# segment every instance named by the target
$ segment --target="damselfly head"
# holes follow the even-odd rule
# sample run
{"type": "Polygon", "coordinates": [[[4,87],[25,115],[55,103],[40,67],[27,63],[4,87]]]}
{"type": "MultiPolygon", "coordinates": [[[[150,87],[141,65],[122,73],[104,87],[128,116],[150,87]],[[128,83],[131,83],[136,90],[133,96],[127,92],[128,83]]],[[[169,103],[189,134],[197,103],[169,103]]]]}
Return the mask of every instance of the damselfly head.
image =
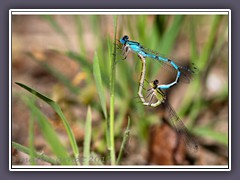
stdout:
{"type": "Polygon", "coordinates": [[[120,43],[124,44],[125,45],[129,38],[127,35],[125,35],[120,39],[120,43]]]}
{"type": "Polygon", "coordinates": [[[150,86],[154,89],[156,89],[158,85],[159,81],[157,80],[152,81],[150,82],[150,86]]]}
{"type": "Polygon", "coordinates": [[[153,83],[156,87],[157,86],[159,82],[158,80],[154,80],[153,83]]]}

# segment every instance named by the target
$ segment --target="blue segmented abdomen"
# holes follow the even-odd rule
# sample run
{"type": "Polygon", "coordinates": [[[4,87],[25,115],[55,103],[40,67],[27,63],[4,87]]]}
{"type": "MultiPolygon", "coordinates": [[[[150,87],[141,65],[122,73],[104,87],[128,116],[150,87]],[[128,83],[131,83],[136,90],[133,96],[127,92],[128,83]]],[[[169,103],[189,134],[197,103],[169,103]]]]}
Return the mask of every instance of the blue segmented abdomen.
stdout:
{"type": "Polygon", "coordinates": [[[147,54],[147,58],[148,57],[162,61],[166,62],[170,62],[171,65],[178,71],[179,71],[179,69],[178,65],[171,60],[167,58],[163,58],[163,57],[152,54],[147,54]]]}
{"type": "Polygon", "coordinates": [[[179,80],[181,73],[182,72],[178,71],[176,80],[173,82],[169,84],[164,85],[160,85],[157,87],[161,90],[165,90],[170,88],[177,84],[179,81],[179,80]]]}
{"type": "Polygon", "coordinates": [[[178,72],[179,70],[179,68],[177,64],[176,64],[171,60],[170,59],[155,55],[155,54],[148,53],[141,49],[143,48],[139,45],[139,44],[135,42],[136,43],[132,44],[134,43],[130,44],[129,45],[132,50],[133,51],[137,53],[138,54],[142,55],[143,57],[147,57],[155,59],[161,61],[165,62],[169,62],[178,72]]]}
{"type": "Polygon", "coordinates": [[[163,58],[163,57],[152,54],[147,54],[147,57],[155,59],[166,62],[168,62],[168,59],[167,58],[163,58]]]}
{"type": "Polygon", "coordinates": [[[161,90],[165,90],[171,88],[173,86],[170,84],[166,85],[160,85],[158,88],[161,90]]]}
{"type": "Polygon", "coordinates": [[[181,71],[178,71],[177,76],[177,81],[178,83],[181,73],[181,71]]]}
{"type": "Polygon", "coordinates": [[[178,70],[178,67],[173,61],[169,60],[172,66],[177,70],[178,70]]]}

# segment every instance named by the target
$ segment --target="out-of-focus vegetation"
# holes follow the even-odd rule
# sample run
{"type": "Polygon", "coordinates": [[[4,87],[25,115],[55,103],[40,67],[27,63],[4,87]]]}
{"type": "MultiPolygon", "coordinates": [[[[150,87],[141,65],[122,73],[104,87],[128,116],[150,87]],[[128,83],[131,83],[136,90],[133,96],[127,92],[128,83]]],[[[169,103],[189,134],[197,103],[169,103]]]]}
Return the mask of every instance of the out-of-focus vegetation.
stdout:
{"type": "MultiPolygon", "coordinates": [[[[27,94],[13,83],[13,114],[12,118],[13,146],[21,152],[27,153],[32,158],[39,158],[43,161],[52,164],[91,164],[128,164],[132,165],[143,164],[186,164],[215,165],[228,163],[228,16],[218,15],[127,15],[114,17],[110,15],[88,15],[70,16],[58,15],[26,16],[14,15],[12,28],[13,34],[12,54],[13,82],[21,82],[20,86],[32,93],[27,94]],[[178,140],[170,128],[165,131],[162,121],[163,108],[148,108],[143,106],[136,97],[141,69],[141,63],[136,55],[130,54],[126,60],[122,60],[120,48],[115,51],[115,35],[119,39],[124,35],[128,35],[131,40],[138,41],[145,47],[156,51],[174,60],[179,64],[189,66],[192,62],[200,69],[190,84],[181,83],[166,92],[171,103],[200,146],[199,153],[187,155],[183,147],[176,153],[181,155],[180,160],[173,161],[168,159],[175,159],[174,143],[178,140]],[[70,162],[65,160],[72,156],[74,161],[70,162]],[[39,98],[31,101],[34,94],[39,98]],[[21,123],[29,124],[29,131],[27,126],[22,126],[21,123]],[[43,156],[38,155],[45,148],[43,156]],[[74,160],[79,157],[80,162],[74,160]]],[[[173,72],[166,72],[155,60],[147,59],[147,75],[146,79],[150,81],[156,79],[165,82],[171,81],[174,76],[173,72]]],[[[22,164],[19,159],[13,157],[13,164],[22,164]]]]}

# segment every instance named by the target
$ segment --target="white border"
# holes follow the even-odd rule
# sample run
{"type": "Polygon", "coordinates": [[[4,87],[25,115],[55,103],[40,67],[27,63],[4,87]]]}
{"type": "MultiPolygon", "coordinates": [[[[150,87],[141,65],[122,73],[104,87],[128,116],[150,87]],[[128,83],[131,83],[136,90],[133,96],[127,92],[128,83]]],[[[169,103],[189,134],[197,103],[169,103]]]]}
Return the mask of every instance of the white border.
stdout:
{"type": "Polygon", "coordinates": [[[229,25],[228,35],[229,41],[229,51],[228,49],[229,57],[228,61],[229,63],[229,70],[228,68],[229,72],[228,73],[229,77],[228,81],[229,85],[228,88],[229,86],[228,94],[229,92],[229,107],[228,111],[229,115],[228,128],[228,137],[229,153],[229,168],[231,171],[231,146],[232,148],[231,143],[232,145],[231,140],[231,11],[229,11],[229,19],[228,17],[229,25]]]}
{"type": "Polygon", "coordinates": [[[44,15],[49,14],[47,15],[55,14],[62,15],[60,14],[67,15],[96,15],[105,14],[118,15],[147,14],[145,15],[154,14],[159,14],[170,15],[175,14],[190,15],[188,14],[194,15],[192,14],[199,15],[208,15],[219,14],[226,15],[228,14],[230,10],[228,9],[177,9],[74,9],[76,10],[70,9],[36,9],[32,10],[26,9],[11,9],[13,15],[19,14],[17,15],[44,15]]]}
{"type": "Polygon", "coordinates": [[[19,168],[17,169],[13,169],[11,170],[18,171],[54,171],[81,171],[225,171],[231,171],[227,169],[225,169],[229,167],[226,165],[210,166],[212,165],[206,166],[202,166],[196,165],[198,166],[192,165],[194,166],[181,166],[183,165],[176,166],[178,165],[170,166],[155,166],[157,165],[151,166],[152,165],[146,166],[108,166],[59,166],[23,166],[13,165],[13,168],[19,168]],[[47,169],[41,169],[43,168],[49,168],[47,169]],[[156,168],[154,169],[148,169],[150,168],[156,168]],[[175,169],[169,169],[171,168],[177,168],[175,169]],[[39,169],[34,169],[34,168],[38,168],[39,169]],[[88,168],[92,168],[93,169],[88,169],[88,168]],[[207,169],[202,169],[202,168],[206,168],[207,169]],[[70,168],[72,169],[67,169],[70,168]],[[99,169],[102,168],[104,169],[99,169]]]}
{"type": "Polygon", "coordinates": [[[231,10],[229,9],[33,9],[35,10],[27,9],[10,9],[9,12],[9,170],[12,171],[230,171],[231,169],[231,106],[231,10]],[[185,166],[181,165],[175,166],[137,166],[19,166],[15,165],[11,166],[11,121],[11,117],[12,109],[11,111],[12,104],[11,100],[12,92],[11,94],[12,80],[12,70],[11,65],[12,59],[11,50],[12,46],[11,27],[11,15],[39,15],[41,14],[49,14],[78,15],[88,15],[109,14],[115,15],[119,14],[123,15],[132,14],[158,14],[173,15],[177,14],[190,15],[211,15],[216,14],[229,15],[229,31],[228,29],[229,37],[229,88],[229,124],[228,128],[229,142],[229,165],[207,166],[185,166]],[[105,168],[103,169],[96,169],[98,168],[105,168]],[[87,168],[93,168],[91,169],[85,169],[87,168]],[[144,168],[146,169],[139,169],[144,168]],[[154,168],[156,169],[149,169],[154,168]]]}

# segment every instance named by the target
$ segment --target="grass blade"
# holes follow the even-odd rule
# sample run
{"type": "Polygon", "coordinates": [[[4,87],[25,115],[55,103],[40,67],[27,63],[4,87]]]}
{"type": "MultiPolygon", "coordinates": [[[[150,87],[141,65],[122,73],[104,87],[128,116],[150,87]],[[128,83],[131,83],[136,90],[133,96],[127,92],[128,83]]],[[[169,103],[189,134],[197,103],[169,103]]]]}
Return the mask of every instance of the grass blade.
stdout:
{"type": "Polygon", "coordinates": [[[45,102],[50,105],[59,116],[61,119],[67,132],[70,142],[72,148],[74,153],[75,158],[78,159],[79,154],[79,150],[78,149],[77,144],[72,131],[68,122],[63,113],[61,109],[57,103],[46,96],[25,85],[21,83],[16,82],[16,84],[33,94],[44,101],[45,102]]]}
{"type": "Polygon", "coordinates": [[[88,108],[86,120],[85,127],[84,145],[83,154],[84,159],[83,164],[85,165],[89,165],[90,157],[90,151],[91,137],[92,125],[91,127],[92,121],[91,107],[89,106],[88,108]]]}
{"type": "Polygon", "coordinates": [[[198,56],[196,44],[197,44],[196,41],[196,27],[195,23],[194,18],[191,18],[190,21],[190,33],[189,31],[190,35],[190,56],[192,61],[196,61],[196,60],[198,56]]]}
{"type": "Polygon", "coordinates": [[[130,131],[130,117],[128,117],[128,122],[127,127],[125,131],[123,136],[123,140],[121,145],[119,154],[117,160],[117,161],[118,166],[122,157],[122,154],[126,145],[126,143],[129,137],[130,131]]]}
{"type": "Polygon", "coordinates": [[[101,72],[99,62],[99,60],[96,52],[94,59],[93,66],[93,74],[95,79],[96,85],[96,86],[100,100],[101,105],[102,109],[105,119],[107,119],[106,101],[106,100],[103,87],[102,83],[101,72]]]}
{"type": "Polygon", "coordinates": [[[201,137],[205,137],[210,138],[226,146],[228,145],[228,135],[224,133],[220,133],[212,130],[212,128],[208,127],[201,127],[197,128],[194,128],[194,131],[193,132],[197,135],[201,137]]]}
{"type": "Polygon", "coordinates": [[[70,158],[65,148],[61,142],[60,141],[56,133],[53,128],[49,122],[47,117],[40,111],[30,99],[25,97],[23,100],[29,108],[36,118],[37,121],[40,127],[40,129],[46,141],[47,141],[55,155],[56,155],[62,165],[71,165],[71,163],[70,158]]]}
{"type": "MultiPolygon", "coordinates": [[[[170,51],[171,51],[179,33],[182,26],[183,21],[185,16],[179,15],[176,16],[175,15],[172,23],[171,26],[167,29],[163,35],[162,40],[161,38],[161,43],[159,44],[159,48],[158,48],[162,55],[163,54],[168,55],[170,51]]],[[[153,69],[152,77],[154,77],[157,73],[159,70],[159,66],[154,66],[153,69]]]]}
{"type": "Polygon", "coordinates": [[[114,40],[113,57],[112,61],[109,62],[111,63],[110,65],[111,69],[110,74],[110,116],[108,120],[107,118],[107,133],[109,136],[109,145],[108,149],[110,153],[110,157],[111,165],[115,165],[115,158],[116,160],[115,153],[114,135],[114,108],[115,90],[115,83],[116,65],[116,39],[117,21],[117,16],[114,16],[115,29],[114,40]]]}
{"type": "MultiPolygon", "coordinates": [[[[195,92],[199,91],[201,93],[203,92],[203,86],[201,86],[201,82],[200,75],[203,76],[207,76],[207,71],[210,61],[210,57],[216,42],[217,33],[221,23],[222,16],[220,15],[216,15],[214,16],[211,24],[210,33],[208,36],[207,41],[204,45],[203,49],[200,56],[198,57],[197,61],[197,65],[200,71],[204,71],[199,73],[199,78],[192,82],[192,86],[191,90],[189,87],[188,92],[186,92],[187,96],[184,97],[182,105],[183,108],[180,109],[179,115],[185,115],[189,108],[194,109],[200,109],[200,104],[201,106],[202,100],[201,95],[199,96],[195,96],[195,92]],[[192,106],[193,98],[194,96],[195,98],[195,102],[192,106]]],[[[191,127],[195,123],[196,117],[194,117],[190,114],[192,120],[190,124],[191,127]]]]}
{"type": "Polygon", "coordinates": [[[178,16],[174,16],[173,23],[171,25],[164,34],[162,40],[161,39],[161,44],[159,49],[161,49],[161,53],[168,55],[171,50],[182,26],[182,23],[184,19],[182,15],[176,15],[178,16]]]}
{"type": "MultiPolygon", "coordinates": [[[[33,151],[33,154],[35,158],[40,159],[53,165],[59,165],[60,163],[54,159],[53,159],[46,155],[41,153],[37,153],[36,151],[33,151]]],[[[30,155],[31,152],[29,151],[32,151],[28,148],[22,145],[15,142],[12,142],[12,146],[16,149],[20,151],[29,155],[30,155]]]]}
{"type": "Polygon", "coordinates": [[[29,141],[30,157],[30,161],[31,165],[35,165],[36,163],[34,160],[35,156],[34,155],[35,150],[34,145],[34,115],[35,114],[31,113],[29,124],[29,141]]]}
{"type": "Polygon", "coordinates": [[[80,15],[76,16],[75,15],[75,19],[77,34],[79,46],[79,53],[83,54],[84,56],[86,53],[86,49],[84,39],[84,35],[83,35],[84,33],[82,24],[83,24],[81,20],[81,16],[80,15]]]}
{"type": "Polygon", "coordinates": [[[215,17],[214,15],[213,21],[211,25],[211,29],[210,33],[208,37],[208,40],[204,46],[203,50],[200,57],[198,61],[199,61],[199,67],[200,69],[204,69],[204,67],[205,67],[207,63],[213,48],[215,43],[216,43],[217,32],[221,23],[221,20],[223,16],[217,15],[215,17]]]}

